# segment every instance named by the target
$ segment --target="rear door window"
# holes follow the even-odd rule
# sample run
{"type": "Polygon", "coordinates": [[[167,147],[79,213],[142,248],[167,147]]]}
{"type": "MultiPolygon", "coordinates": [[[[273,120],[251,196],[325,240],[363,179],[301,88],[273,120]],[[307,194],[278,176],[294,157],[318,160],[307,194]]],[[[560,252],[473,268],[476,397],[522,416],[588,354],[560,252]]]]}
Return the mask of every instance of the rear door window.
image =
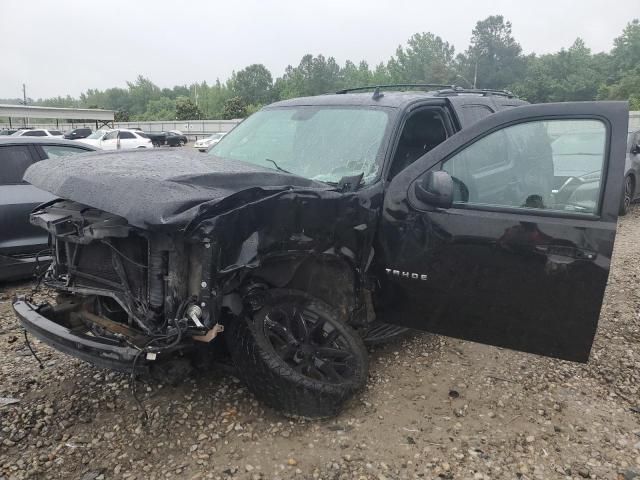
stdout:
{"type": "Polygon", "coordinates": [[[53,158],[65,156],[75,155],[83,153],[87,153],[87,150],[80,148],[68,146],[56,145],[40,145],[48,158],[53,158]]]}
{"type": "Polygon", "coordinates": [[[23,176],[26,170],[33,162],[30,150],[28,146],[2,146],[0,149],[0,185],[6,185],[19,184],[23,183],[23,176]]]}
{"type": "Polygon", "coordinates": [[[120,139],[135,139],[135,135],[130,132],[124,131],[120,131],[120,139]]]}
{"type": "Polygon", "coordinates": [[[22,136],[35,137],[40,137],[47,136],[47,135],[44,131],[40,130],[32,130],[34,131],[29,131],[25,132],[22,136]]]}

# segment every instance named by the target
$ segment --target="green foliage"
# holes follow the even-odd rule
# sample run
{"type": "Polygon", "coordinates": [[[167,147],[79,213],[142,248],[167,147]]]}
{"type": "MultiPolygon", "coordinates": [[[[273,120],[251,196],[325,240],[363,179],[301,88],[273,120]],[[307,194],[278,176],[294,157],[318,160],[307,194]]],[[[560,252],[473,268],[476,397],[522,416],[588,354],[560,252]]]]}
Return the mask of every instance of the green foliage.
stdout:
{"type": "Polygon", "coordinates": [[[282,99],[304,96],[316,95],[338,90],[343,87],[343,82],[340,75],[340,68],[333,57],[326,58],[322,55],[314,56],[310,54],[305,54],[297,67],[288,66],[285,70],[285,74],[281,78],[277,79],[275,87],[282,99]]]}
{"type": "Polygon", "coordinates": [[[230,98],[225,101],[222,112],[222,119],[237,119],[246,117],[248,113],[246,104],[242,98],[238,96],[230,98]]]}
{"type": "Polygon", "coordinates": [[[201,113],[197,105],[188,97],[181,96],[176,99],[175,104],[175,119],[180,120],[198,119],[201,117],[201,113]]]}
{"type": "MultiPolygon", "coordinates": [[[[477,21],[468,48],[457,56],[453,46],[440,37],[430,32],[415,33],[386,61],[370,66],[366,61],[354,62],[347,59],[342,67],[332,56],[305,54],[296,66],[289,65],[282,76],[275,79],[263,64],[253,64],[233,73],[227,81],[204,82],[161,88],[140,74],[133,82],[127,82],[126,88],[89,89],[77,98],[69,96],[27,101],[32,104],[60,107],[92,107],[116,110],[116,120],[153,120],[241,118],[276,100],[331,92],[350,87],[394,83],[439,83],[472,86],[475,81],[478,88],[509,89],[531,102],[613,99],[629,100],[632,109],[640,109],[640,21],[632,20],[615,40],[611,52],[594,54],[579,37],[570,48],[543,55],[525,54],[513,35],[511,23],[499,15],[477,21]]],[[[0,99],[0,103],[21,103],[21,99],[0,99]]]]}
{"type": "Polygon", "coordinates": [[[618,72],[622,72],[637,69],[640,64],[640,20],[636,19],[629,23],[623,31],[622,35],[614,40],[614,47],[611,53],[615,68],[618,72]]]}
{"type": "Polygon", "coordinates": [[[390,59],[387,65],[387,72],[390,81],[396,83],[439,83],[452,84],[455,78],[453,61],[454,57],[454,47],[437,36],[431,33],[416,33],[408,40],[406,49],[399,45],[396,51],[396,55],[390,59]]]}
{"type": "Polygon", "coordinates": [[[234,72],[229,82],[234,95],[240,97],[247,104],[263,104],[270,103],[273,98],[273,79],[269,70],[263,64],[253,64],[236,73],[234,72]]]}
{"type": "MultiPolygon", "coordinates": [[[[143,114],[138,116],[138,120],[144,120],[151,121],[157,119],[176,119],[177,101],[167,96],[163,96],[157,99],[150,100],[146,110],[143,114]]],[[[181,119],[194,119],[198,117],[186,117],[181,119]]]]}
{"type": "Polygon", "coordinates": [[[128,111],[124,110],[117,110],[114,115],[114,118],[116,122],[129,122],[130,120],[130,116],[128,111]]]}
{"type": "Polygon", "coordinates": [[[600,87],[606,79],[606,71],[605,62],[602,58],[593,55],[579,37],[568,50],[563,49],[557,53],[528,58],[526,73],[521,80],[514,83],[512,87],[516,93],[531,102],[549,102],[591,100],[596,99],[600,87]]]}
{"type": "Polygon", "coordinates": [[[478,22],[472,32],[471,43],[465,53],[458,55],[457,60],[458,65],[457,70],[459,75],[478,88],[506,88],[522,77],[525,69],[525,62],[520,45],[513,37],[511,23],[505,20],[500,14],[478,22]]]}

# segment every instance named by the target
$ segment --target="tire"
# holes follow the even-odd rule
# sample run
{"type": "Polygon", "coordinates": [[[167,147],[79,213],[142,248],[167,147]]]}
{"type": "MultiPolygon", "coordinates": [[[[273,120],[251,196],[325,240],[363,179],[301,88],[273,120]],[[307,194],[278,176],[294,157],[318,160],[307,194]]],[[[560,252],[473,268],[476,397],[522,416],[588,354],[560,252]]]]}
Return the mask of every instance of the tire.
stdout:
{"type": "Polygon", "coordinates": [[[622,216],[626,215],[629,211],[630,205],[633,199],[635,186],[633,178],[630,176],[625,177],[624,188],[623,192],[619,211],[619,215],[622,216]]]}
{"type": "Polygon", "coordinates": [[[261,308],[247,316],[232,318],[225,332],[228,347],[239,375],[253,394],[263,403],[289,416],[312,418],[322,418],[336,415],[344,403],[365,385],[368,373],[368,354],[361,339],[356,332],[339,320],[337,311],[327,304],[303,292],[295,290],[274,289],[265,292],[261,308]]]}
{"type": "Polygon", "coordinates": [[[182,147],[185,146],[186,142],[184,140],[180,139],[178,143],[178,146],[182,147]]]}

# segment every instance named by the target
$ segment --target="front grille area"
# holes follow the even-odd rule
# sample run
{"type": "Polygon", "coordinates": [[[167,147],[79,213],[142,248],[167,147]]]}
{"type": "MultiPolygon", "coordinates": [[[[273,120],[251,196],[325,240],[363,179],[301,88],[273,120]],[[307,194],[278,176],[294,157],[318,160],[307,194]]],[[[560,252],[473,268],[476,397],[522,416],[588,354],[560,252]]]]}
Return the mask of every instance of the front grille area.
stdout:
{"type": "Polygon", "coordinates": [[[58,238],[56,243],[58,268],[60,272],[68,273],[69,279],[69,286],[76,287],[97,288],[123,292],[128,289],[134,296],[140,299],[147,299],[147,274],[146,270],[147,260],[147,242],[144,238],[132,236],[125,239],[109,239],[108,242],[95,241],[85,245],[66,241],[58,238]],[[127,287],[116,269],[118,261],[122,266],[123,272],[127,287]]]}

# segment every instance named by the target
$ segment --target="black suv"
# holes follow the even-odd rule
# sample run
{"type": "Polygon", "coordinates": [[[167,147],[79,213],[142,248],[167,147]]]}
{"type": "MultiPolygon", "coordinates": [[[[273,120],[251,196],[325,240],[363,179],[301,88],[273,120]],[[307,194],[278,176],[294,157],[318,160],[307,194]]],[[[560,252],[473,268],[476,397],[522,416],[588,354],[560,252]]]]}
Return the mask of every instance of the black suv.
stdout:
{"type": "Polygon", "coordinates": [[[31,216],[31,222],[49,231],[54,261],[43,281],[60,292],[57,304],[35,304],[26,297],[13,304],[25,329],[59,349],[96,364],[128,371],[150,368],[189,350],[228,348],[239,375],[261,401],[290,415],[330,416],[366,382],[368,365],[363,340],[375,338],[382,325],[397,325],[574,361],[588,361],[609,271],[622,189],[629,106],[623,102],[592,102],[528,105],[504,92],[424,87],[426,91],[402,91],[386,86],[279,102],[262,109],[241,123],[205,156],[159,150],[105,153],[39,163],[28,170],[26,180],[63,198],[40,207],[31,216]],[[562,135],[578,133],[601,138],[597,155],[584,156],[581,142],[554,152],[554,141],[562,135]]]}

